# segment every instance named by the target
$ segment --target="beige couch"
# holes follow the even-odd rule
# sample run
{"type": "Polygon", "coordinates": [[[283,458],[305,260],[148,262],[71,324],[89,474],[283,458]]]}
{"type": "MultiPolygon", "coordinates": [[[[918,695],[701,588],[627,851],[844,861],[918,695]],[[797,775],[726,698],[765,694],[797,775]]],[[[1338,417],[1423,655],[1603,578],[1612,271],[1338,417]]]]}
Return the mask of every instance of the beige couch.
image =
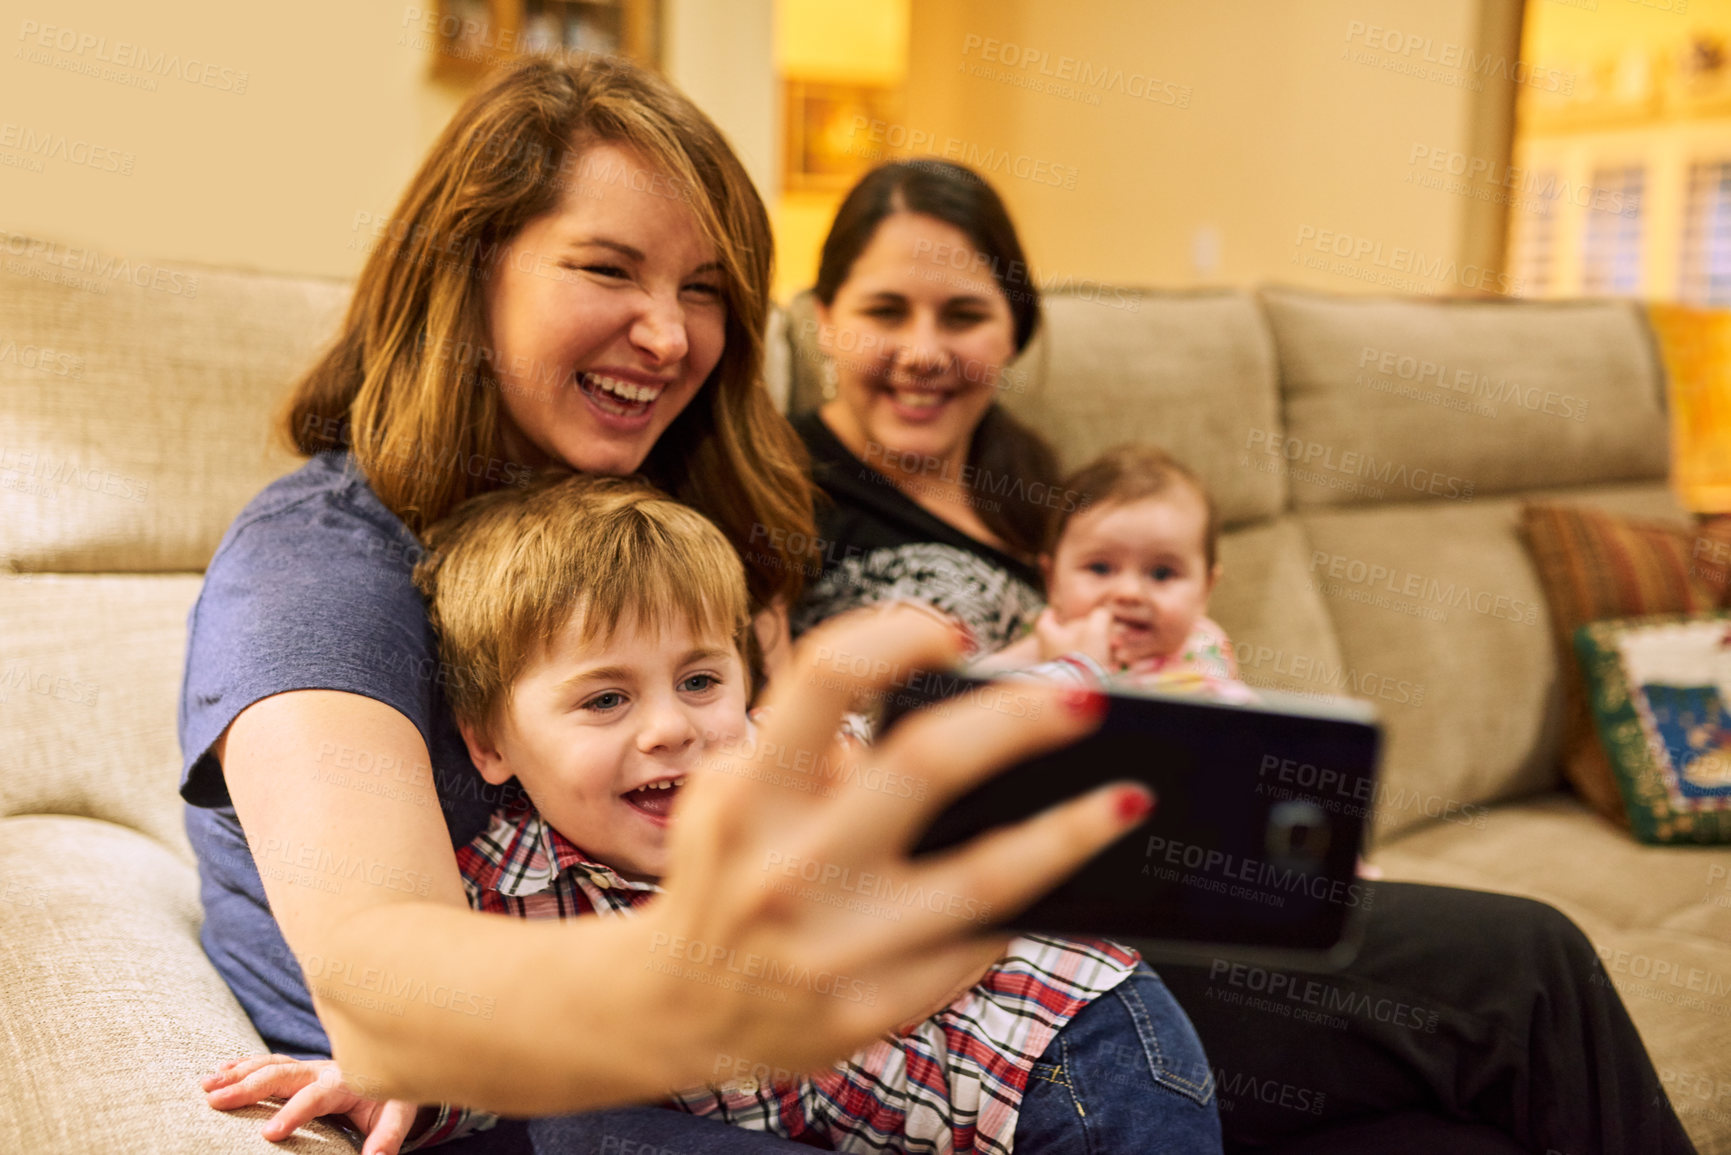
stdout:
{"type": "MultiPolygon", "coordinates": [[[[1392,876],[1519,892],[1557,903],[1596,941],[1702,1151],[1731,1150],[1731,851],[1644,848],[1586,811],[1558,780],[1560,693],[1541,593],[1513,526],[1520,498],[1531,493],[1680,518],[1667,495],[1660,377],[1639,312],[1623,304],[1455,304],[1266,292],[1054,297],[1047,329],[1007,383],[1006,399],[1050,431],[1073,461],[1124,437],[1163,441],[1206,474],[1230,523],[1215,614],[1235,637],[1248,680],[1313,693],[1358,692],[1380,703],[1390,738],[1376,859],[1392,876]],[[1443,407],[1468,396],[1406,379],[1407,358],[1445,366],[1446,381],[1514,381],[1520,394],[1488,411],[1443,407]],[[1419,575],[1421,589],[1472,589],[1465,601],[1395,599],[1381,589],[1387,574],[1419,575]]],[[[285,1150],[256,1137],[263,1110],[225,1116],[205,1109],[195,1079],[220,1060],[258,1048],[257,1036],[200,951],[196,873],[181,825],[175,721],[185,622],[204,565],[233,514],[266,482],[295,465],[268,440],[268,414],[334,324],[347,293],[341,284],[193,268],[145,277],[99,274],[72,249],[10,240],[0,272],[0,557],[18,571],[0,589],[0,1152],[285,1150]]],[[[774,336],[773,386],[796,407],[811,404],[818,384],[808,302],[796,302],[774,336]]],[[[329,1128],[296,1137],[287,1150],[347,1150],[329,1128]]]]}

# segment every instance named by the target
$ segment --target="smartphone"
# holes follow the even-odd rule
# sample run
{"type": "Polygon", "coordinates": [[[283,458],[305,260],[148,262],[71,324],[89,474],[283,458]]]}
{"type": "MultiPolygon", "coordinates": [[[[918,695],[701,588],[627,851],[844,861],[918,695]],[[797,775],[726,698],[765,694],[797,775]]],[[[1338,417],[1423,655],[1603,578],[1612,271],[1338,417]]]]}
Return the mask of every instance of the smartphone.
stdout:
{"type": "MultiPolygon", "coordinates": [[[[1345,965],[1356,953],[1360,921],[1374,902],[1374,887],[1355,874],[1372,808],[1382,734],[1371,706],[1349,699],[1315,699],[1259,689],[1256,703],[1221,702],[1190,694],[1125,689],[1111,692],[1102,726],[1071,745],[1016,764],[960,798],[939,814],[915,846],[915,854],[943,850],[1111,781],[1140,779],[1157,795],[1151,816],[1034,904],[997,924],[1015,932],[1108,938],[1135,947],[1148,957],[1190,960],[1229,957],[1273,965],[1327,968],[1345,965]]],[[[986,680],[952,672],[922,671],[885,696],[880,732],[887,732],[908,713],[978,689],[981,703],[938,708],[1009,711],[1039,707],[1026,679],[986,680]]]]}

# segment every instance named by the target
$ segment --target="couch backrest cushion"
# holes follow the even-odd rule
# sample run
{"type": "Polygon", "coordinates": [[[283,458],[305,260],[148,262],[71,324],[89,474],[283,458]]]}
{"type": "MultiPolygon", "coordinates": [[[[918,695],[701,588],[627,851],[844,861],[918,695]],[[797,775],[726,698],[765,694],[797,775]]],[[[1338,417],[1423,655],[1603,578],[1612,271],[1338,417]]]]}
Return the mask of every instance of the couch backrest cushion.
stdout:
{"type": "MultiPolygon", "coordinates": [[[[1319,595],[1332,618],[1342,661],[1349,670],[1374,673],[1380,690],[1393,678],[1394,694],[1357,694],[1377,700],[1386,727],[1387,743],[1378,800],[1377,835],[1384,837],[1436,819],[1472,826],[1482,805],[1558,787],[1562,729],[1560,673],[1543,586],[1519,532],[1520,498],[1508,497],[1448,505],[1406,503],[1375,508],[1308,511],[1300,516],[1309,550],[1303,582],[1308,592],[1319,595]]],[[[1662,483],[1555,492],[1554,499],[1659,518],[1681,516],[1662,483]]]]}
{"type": "Polygon", "coordinates": [[[1287,472],[1297,508],[1408,500],[1453,499],[1547,487],[1663,477],[1667,463],[1667,430],[1662,405],[1662,378],[1645,318],[1632,302],[1432,301],[1379,297],[1341,297],[1288,289],[1267,289],[1261,294],[1279,351],[1287,441],[1259,446],[1263,460],[1287,472]]]}
{"type": "Polygon", "coordinates": [[[265,483],[296,466],[295,458],[274,446],[270,422],[287,390],[335,329],[348,289],[335,283],[128,261],[61,244],[7,239],[8,260],[0,264],[0,534],[0,560],[26,570],[89,571],[202,570],[233,516],[265,483]]]}
{"type": "Polygon", "coordinates": [[[1175,293],[1113,290],[1083,295],[1049,293],[1043,302],[1048,320],[1041,335],[1023,358],[1028,371],[1004,392],[1008,407],[1054,441],[1068,468],[1079,466],[1115,444],[1131,441],[1157,443],[1197,470],[1211,489],[1226,523],[1243,523],[1276,515],[1286,502],[1284,479],[1248,464],[1243,450],[1252,429],[1278,435],[1280,420],[1273,344],[1254,296],[1238,292],[1175,293]]]}
{"type": "MultiPolygon", "coordinates": [[[[1285,503],[1286,487],[1278,471],[1261,469],[1243,451],[1252,429],[1278,438],[1279,414],[1273,344],[1254,296],[1239,291],[1163,292],[1110,288],[1084,293],[1048,293],[1042,301],[1047,319],[1024,354],[1005,370],[1000,388],[1004,405],[1054,442],[1067,469],[1078,466],[1114,444],[1140,440],[1162,445],[1204,475],[1228,524],[1273,517],[1285,503]]],[[[788,307],[788,338],[791,348],[791,411],[800,412],[820,404],[824,362],[810,293],[802,293],[788,307]]]]}

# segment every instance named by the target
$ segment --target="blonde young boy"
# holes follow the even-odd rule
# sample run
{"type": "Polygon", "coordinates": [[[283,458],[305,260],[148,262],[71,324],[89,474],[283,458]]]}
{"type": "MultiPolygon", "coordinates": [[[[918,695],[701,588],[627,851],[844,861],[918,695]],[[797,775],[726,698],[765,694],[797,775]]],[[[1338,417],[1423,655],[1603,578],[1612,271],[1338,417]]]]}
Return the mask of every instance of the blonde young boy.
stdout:
{"type": "MultiPolygon", "coordinates": [[[[743,569],[726,537],[703,517],[634,479],[571,477],[477,496],[429,532],[430,556],[415,570],[440,640],[450,703],[477,770],[495,785],[517,780],[527,796],[497,809],[487,830],[457,854],[472,907],[525,918],[622,917],[653,898],[668,861],[667,834],[683,785],[712,747],[750,739],[744,642],[750,623],[743,569]]],[[[790,1138],[816,1138],[844,1151],[1008,1152],[1019,1133],[1038,1131],[1043,1152],[1128,1149],[1114,1144],[1157,1133],[1166,1151],[1219,1152],[1211,1075],[1189,1022],[1136,952],[1115,944],[1025,937],[949,1005],[823,1073],[759,1080],[718,1069],[723,1085],[673,1093],[667,1106],[790,1138]],[[1088,1135],[1071,1100],[1060,1039],[1114,1061],[1087,1108],[1088,1135]],[[1140,1076],[1124,1057],[1146,1062],[1140,1076]]],[[[426,1134],[437,1141],[486,1126],[488,1117],[444,1107],[426,1134]]],[[[874,998],[858,981],[822,976],[838,998],[874,998]]],[[[749,981],[700,962],[688,967],[695,981],[749,981]]],[[[781,882],[772,864],[765,885],[781,882]]]]}

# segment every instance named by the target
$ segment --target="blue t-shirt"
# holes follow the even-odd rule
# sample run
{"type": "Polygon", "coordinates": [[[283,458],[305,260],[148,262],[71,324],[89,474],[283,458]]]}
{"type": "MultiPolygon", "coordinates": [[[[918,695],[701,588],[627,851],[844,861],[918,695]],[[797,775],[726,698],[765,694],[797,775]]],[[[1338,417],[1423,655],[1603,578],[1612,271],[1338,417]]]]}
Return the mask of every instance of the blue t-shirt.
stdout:
{"type": "MultiPolygon", "coordinates": [[[[237,517],[215,552],[188,621],[188,646],[179,717],[187,832],[199,862],[204,915],[202,946],[271,1050],[301,1057],[327,1057],[331,1053],[301,972],[269,910],[257,865],[232,808],[220,767],[209,748],[243,709],[264,698],[295,689],[330,689],[362,695],[391,706],[416,725],[429,750],[431,772],[454,849],[481,832],[495,807],[521,792],[513,781],[497,787],[482,780],[470,759],[446,702],[436,642],[411,572],[424,550],[406,526],[383,505],[350,455],[329,450],[263,489],[237,517]]],[[[266,869],[297,885],[339,884],[376,864],[337,858],[311,838],[306,846],[261,846],[266,869]]],[[[320,746],[318,772],[361,791],[402,792],[410,779],[427,780],[428,767],[379,766],[366,752],[345,750],[335,741],[320,746]]]]}

